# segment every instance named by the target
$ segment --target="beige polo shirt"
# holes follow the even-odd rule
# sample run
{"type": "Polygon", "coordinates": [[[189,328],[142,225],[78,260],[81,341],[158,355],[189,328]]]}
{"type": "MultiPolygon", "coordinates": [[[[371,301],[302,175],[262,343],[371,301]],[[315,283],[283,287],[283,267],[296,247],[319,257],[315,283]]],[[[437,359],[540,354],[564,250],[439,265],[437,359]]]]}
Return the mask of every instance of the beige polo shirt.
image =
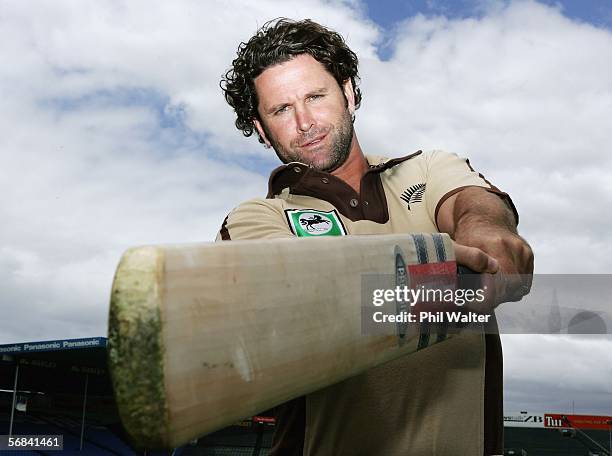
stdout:
{"type": "MultiPolygon", "coordinates": [[[[277,428],[271,455],[476,455],[501,453],[503,434],[501,347],[498,336],[470,334],[454,337],[420,351],[372,369],[365,373],[285,404],[277,409],[277,428]]],[[[357,235],[426,232],[437,232],[436,214],[443,201],[465,187],[478,186],[500,195],[517,214],[510,199],[471,168],[467,160],[441,151],[419,152],[405,157],[392,159],[366,156],[370,167],[362,179],[360,193],[335,176],[300,163],[292,163],[278,167],[271,175],[267,199],[253,199],[238,206],[224,220],[216,240],[253,239],[299,236],[357,235]]]]}

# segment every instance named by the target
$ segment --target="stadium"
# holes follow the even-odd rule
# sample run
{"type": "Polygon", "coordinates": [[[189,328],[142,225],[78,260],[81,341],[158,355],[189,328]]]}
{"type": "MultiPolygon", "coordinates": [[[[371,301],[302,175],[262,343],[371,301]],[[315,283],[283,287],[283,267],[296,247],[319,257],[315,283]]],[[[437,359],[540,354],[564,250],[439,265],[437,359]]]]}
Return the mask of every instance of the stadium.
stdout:
{"type": "MultiPolygon", "coordinates": [[[[274,419],[271,411],[262,411],[258,416],[248,417],[233,425],[173,450],[161,451],[132,448],[129,438],[122,426],[114,399],[107,364],[107,339],[103,337],[29,342],[0,345],[0,424],[3,435],[22,436],[61,436],[63,451],[41,448],[35,450],[11,452],[11,454],[65,454],[128,455],[143,454],[264,456],[268,454],[274,430],[274,419]]],[[[505,455],[520,456],[609,456],[612,448],[612,416],[595,416],[558,413],[520,411],[505,414],[505,455]]]]}

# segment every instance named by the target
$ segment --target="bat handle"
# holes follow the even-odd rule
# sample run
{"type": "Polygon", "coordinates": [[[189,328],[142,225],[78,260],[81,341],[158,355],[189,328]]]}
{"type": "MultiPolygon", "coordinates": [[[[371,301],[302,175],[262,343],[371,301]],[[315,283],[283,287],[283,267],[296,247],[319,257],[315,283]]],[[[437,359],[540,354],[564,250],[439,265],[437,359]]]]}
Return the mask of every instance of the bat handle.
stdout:
{"type": "Polygon", "coordinates": [[[463,265],[457,264],[457,284],[459,289],[468,289],[475,290],[480,288],[481,284],[481,277],[480,273],[474,271],[468,267],[463,265]]]}

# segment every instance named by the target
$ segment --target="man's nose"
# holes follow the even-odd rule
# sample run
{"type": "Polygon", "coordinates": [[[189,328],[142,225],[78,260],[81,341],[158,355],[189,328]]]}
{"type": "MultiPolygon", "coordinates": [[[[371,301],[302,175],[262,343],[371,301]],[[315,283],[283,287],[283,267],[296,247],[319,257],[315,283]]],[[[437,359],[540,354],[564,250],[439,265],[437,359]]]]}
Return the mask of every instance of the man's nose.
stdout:
{"type": "Polygon", "coordinates": [[[296,124],[298,131],[303,133],[309,131],[315,123],[312,114],[308,108],[304,106],[295,109],[296,124]]]}

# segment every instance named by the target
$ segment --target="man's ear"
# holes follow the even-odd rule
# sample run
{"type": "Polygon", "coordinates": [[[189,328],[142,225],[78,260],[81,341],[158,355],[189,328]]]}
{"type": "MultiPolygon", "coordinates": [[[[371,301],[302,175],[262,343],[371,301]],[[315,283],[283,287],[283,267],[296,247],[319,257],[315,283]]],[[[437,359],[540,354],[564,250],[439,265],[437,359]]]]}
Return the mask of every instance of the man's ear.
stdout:
{"type": "Polygon", "coordinates": [[[348,109],[352,116],[355,112],[355,99],[353,87],[350,77],[342,84],[342,88],[343,92],[348,104],[348,109]]]}
{"type": "Polygon", "coordinates": [[[253,119],[253,121],[257,131],[261,137],[264,141],[266,147],[270,148],[271,144],[260,121],[257,119],[253,119]]]}

